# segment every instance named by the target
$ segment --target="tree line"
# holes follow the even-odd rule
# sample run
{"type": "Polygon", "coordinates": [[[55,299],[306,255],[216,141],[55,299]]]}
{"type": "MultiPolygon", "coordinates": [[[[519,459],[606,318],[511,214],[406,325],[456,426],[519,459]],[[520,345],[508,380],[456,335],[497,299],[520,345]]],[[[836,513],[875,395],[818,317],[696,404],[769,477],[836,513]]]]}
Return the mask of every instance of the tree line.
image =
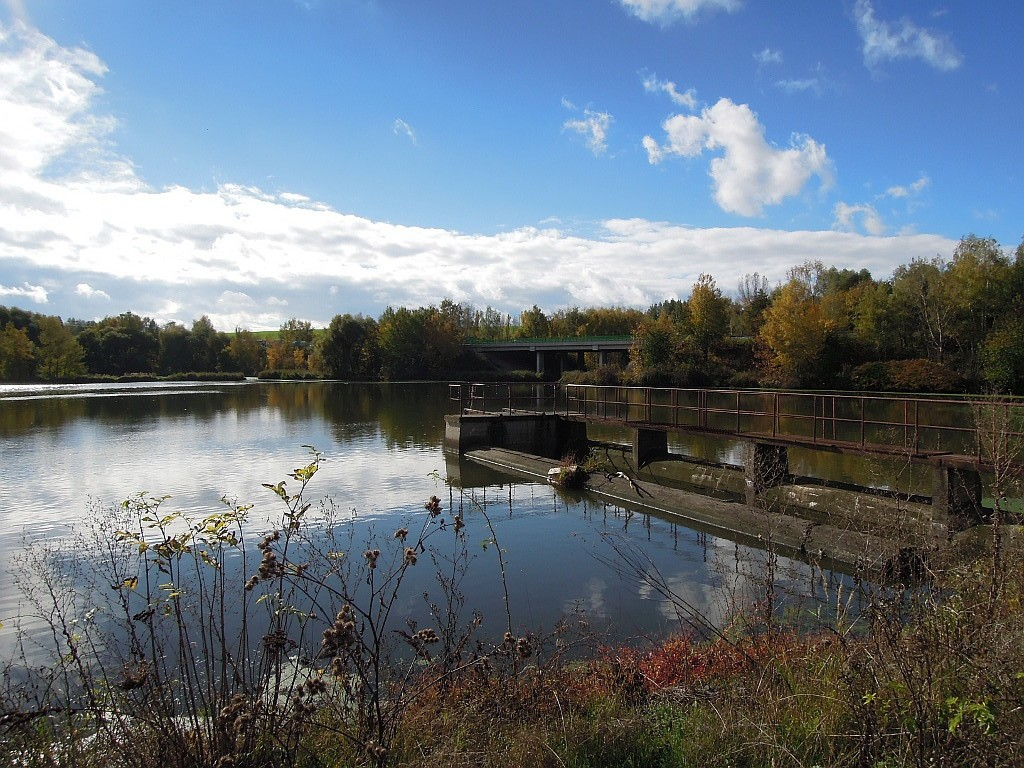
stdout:
{"type": "Polygon", "coordinates": [[[325,376],[346,379],[449,378],[479,370],[482,364],[462,347],[466,340],[631,335],[636,339],[627,360],[607,368],[569,374],[577,380],[684,386],[775,386],[917,391],[996,391],[1024,395],[1024,242],[1010,256],[992,239],[966,235],[948,258],[916,259],[897,268],[890,279],[874,279],[867,270],[840,269],[815,260],[791,268],[784,283],[773,286],[759,273],[745,275],[730,298],[709,274],[701,275],[687,300],[667,299],[643,310],[619,307],[569,308],[547,313],[535,305],[515,316],[445,299],[436,306],[387,308],[378,318],[348,314],[336,315],[325,330],[293,318],[270,337],[242,329],[229,334],[215,329],[206,315],[187,326],[173,322],[162,324],[129,312],[95,321],[58,318],[0,306],[0,381],[73,380],[87,376],[164,375],[199,372],[325,376]]]}

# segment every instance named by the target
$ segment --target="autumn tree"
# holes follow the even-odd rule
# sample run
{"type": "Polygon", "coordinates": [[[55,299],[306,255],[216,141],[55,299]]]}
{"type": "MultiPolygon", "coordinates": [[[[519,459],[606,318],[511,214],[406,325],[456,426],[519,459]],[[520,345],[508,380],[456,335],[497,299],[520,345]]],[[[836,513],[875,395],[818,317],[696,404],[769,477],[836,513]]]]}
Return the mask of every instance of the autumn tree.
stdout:
{"type": "Polygon", "coordinates": [[[272,370],[305,370],[307,366],[307,359],[313,345],[314,338],[311,322],[291,318],[282,325],[275,340],[269,344],[267,351],[267,367],[272,370]]]}
{"type": "Polygon", "coordinates": [[[520,321],[519,336],[523,338],[543,338],[549,336],[550,331],[548,319],[544,312],[537,305],[533,305],[529,310],[524,310],[520,315],[520,321]]]}
{"type": "Polygon", "coordinates": [[[256,335],[248,330],[236,328],[234,336],[230,339],[226,350],[230,360],[235,369],[248,376],[253,376],[264,368],[266,364],[266,353],[262,343],[256,335]]]}
{"type": "Polygon", "coordinates": [[[804,384],[813,379],[820,354],[824,350],[827,328],[819,301],[815,298],[809,285],[801,279],[793,278],[783,286],[772,303],[764,312],[764,320],[758,336],[761,360],[769,377],[785,387],[804,384]]]}
{"type": "Polygon", "coordinates": [[[84,375],[86,371],[84,360],[84,350],[59,317],[42,317],[39,321],[39,344],[36,353],[38,375],[44,379],[65,379],[84,375]]]}
{"type": "Polygon", "coordinates": [[[35,346],[30,339],[26,330],[16,327],[13,322],[8,321],[0,333],[0,380],[11,381],[24,381],[31,379],[35,366],[35,346]]]}
{"type": "Polygon", "coordinates": [[[694,285],[688,302],[689,312],[688,333],[697,349],[701,352],[704,363],[708,361],[711,350],[722,341],[728,332],[729,322],[729,299],[723,296],[710,275],[702,274],[694,285]]]}

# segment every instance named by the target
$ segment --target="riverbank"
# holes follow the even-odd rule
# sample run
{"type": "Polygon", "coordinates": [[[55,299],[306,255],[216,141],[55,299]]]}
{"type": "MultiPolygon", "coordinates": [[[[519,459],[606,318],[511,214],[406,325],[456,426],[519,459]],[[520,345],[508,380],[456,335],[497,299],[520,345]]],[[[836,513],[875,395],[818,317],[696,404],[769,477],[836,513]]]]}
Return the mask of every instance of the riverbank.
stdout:
{"type": "MultiPolygon", "coordinates": [[[[148,767],[186,764],[209,737],[207,754],[219,765],[332,767],[351,766],[521,766],[590,768],[708,766],[1020,766],[1024,757],[1024,687],[1020,672],[1024,619],[1019,547],[992,547],[990,537],[968,562],[930,573],[930,582],[912,587],[899,585],[871,592],[859,613],[841,611],[835,618],[805,617],[799,635],[756,611],[739,615],[718,636],[703,640],[685,633],[648,646],[613,647],[588,645],[584,627],[568,628],[552,636],[511,638],[482,656],[468,651],[446,671],[440,653],[426,653],[417,675],[392,693],[398,706],[383,705],[389,728],[378,738],[354,737],[353,722],[365,714],[328,671],[304,684],[278,708],[267,708],[258,697],[235,696],[212,720],[203,713],[194,719],[162,713],[145,695],[153,681],[125,679],[112,696],[138,698],[130,733],[123,732],[122,719],[99,723],[79,714],[80,731],[46,730],[31,713],[0,713],[0,755],[12,765],[69,765],[77,762],[148,767]],[[568,650],[590,647],[586,660],[573,659],[568,650]]],[[[1003,538],[1019,540],[1019,531],[989,531],[1003,538]]],[[[849,596],[837,594],[837,607],[848,605],[849,596]]]]}

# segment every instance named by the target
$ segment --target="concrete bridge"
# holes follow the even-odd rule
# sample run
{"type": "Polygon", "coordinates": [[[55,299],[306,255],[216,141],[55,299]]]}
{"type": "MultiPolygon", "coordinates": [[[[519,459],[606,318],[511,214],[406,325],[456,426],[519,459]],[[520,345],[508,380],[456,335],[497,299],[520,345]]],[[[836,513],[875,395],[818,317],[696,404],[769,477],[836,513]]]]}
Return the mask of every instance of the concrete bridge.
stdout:
{"type": "Polygon", "coordinates": [[[633,342],[632,336],[587,336],[589,337],[529,338],[500,341],[469,341],[463,344],[465,349],[527,369],[531,367],[540,375],[549,370],[564,371],[568,362],[578,369],[584,369],[584,357],[586,353],[596,353],[598,366],[605,366],[608,362],[610,353],[627,353],[633,342]]]}
{"type": "Polygon", "coordinates": [[[461,452],[480,446],[510,449],[558,459],[573,448],[588,444],[587,425],[610,424],[629,430],[633,464],[637,469],[668,457],[668,434],[677,433],[721,436],[743,444],[744,497],[749,505],[756,505],[764,492],[791,481],[788,454],[790,447],[867,456],[895,457],[928,469],[932,476],[929,517],[944,530],[954,530],[984,519],[983,475],[998,469],[1024,472],[1020,447],[1024,442],[1024,402],[992,399],[906,397],[869,393],[861,394],[572,385],[451,384],[453,413],[446,417],[446,447],[461,452]]]}

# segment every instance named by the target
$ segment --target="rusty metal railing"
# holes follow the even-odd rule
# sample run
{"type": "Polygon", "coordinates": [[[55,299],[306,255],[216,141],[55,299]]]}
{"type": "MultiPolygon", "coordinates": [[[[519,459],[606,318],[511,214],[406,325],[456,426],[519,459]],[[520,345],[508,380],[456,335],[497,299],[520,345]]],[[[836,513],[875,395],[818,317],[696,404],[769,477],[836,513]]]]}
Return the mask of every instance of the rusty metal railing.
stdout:
{"type": "Polygon", "coordinates": [[[918,456],[945,454],[969,456],[990,463],[1002,449],[998,446],[1024,442],[1024,402],[1017,400],[908,397],[879,395],[713,389],[686,389],[584,385],[565,385],[565,415],[632,425],[763,438],[820,446],[853,447],[868,451],[903,452],[918,456]]]}
{"type": "Polygon", "coordinates": [[[491,413],[495,412],[516,413],[564,413],[564,395],[559,385],[551,383],[454,383],[449,385],[449,400],[460,413],[491,413]]]}
{"type": "Polygon", "coordinates": [[[954,398],[723,389],[688,389],[571,384],[507,383],[499,384],[450,384],[450,397],[460,412],[555,412],[572,418],[670,430],[711,433],[742,438],[759,438],[814,447],[852,448],[870,452],[900,453],[918,457],[944,455],[969,457],[984,464],[1008,458],[1017,464],[1024,462],[1024,400],[991,398],[954,398]]]}

